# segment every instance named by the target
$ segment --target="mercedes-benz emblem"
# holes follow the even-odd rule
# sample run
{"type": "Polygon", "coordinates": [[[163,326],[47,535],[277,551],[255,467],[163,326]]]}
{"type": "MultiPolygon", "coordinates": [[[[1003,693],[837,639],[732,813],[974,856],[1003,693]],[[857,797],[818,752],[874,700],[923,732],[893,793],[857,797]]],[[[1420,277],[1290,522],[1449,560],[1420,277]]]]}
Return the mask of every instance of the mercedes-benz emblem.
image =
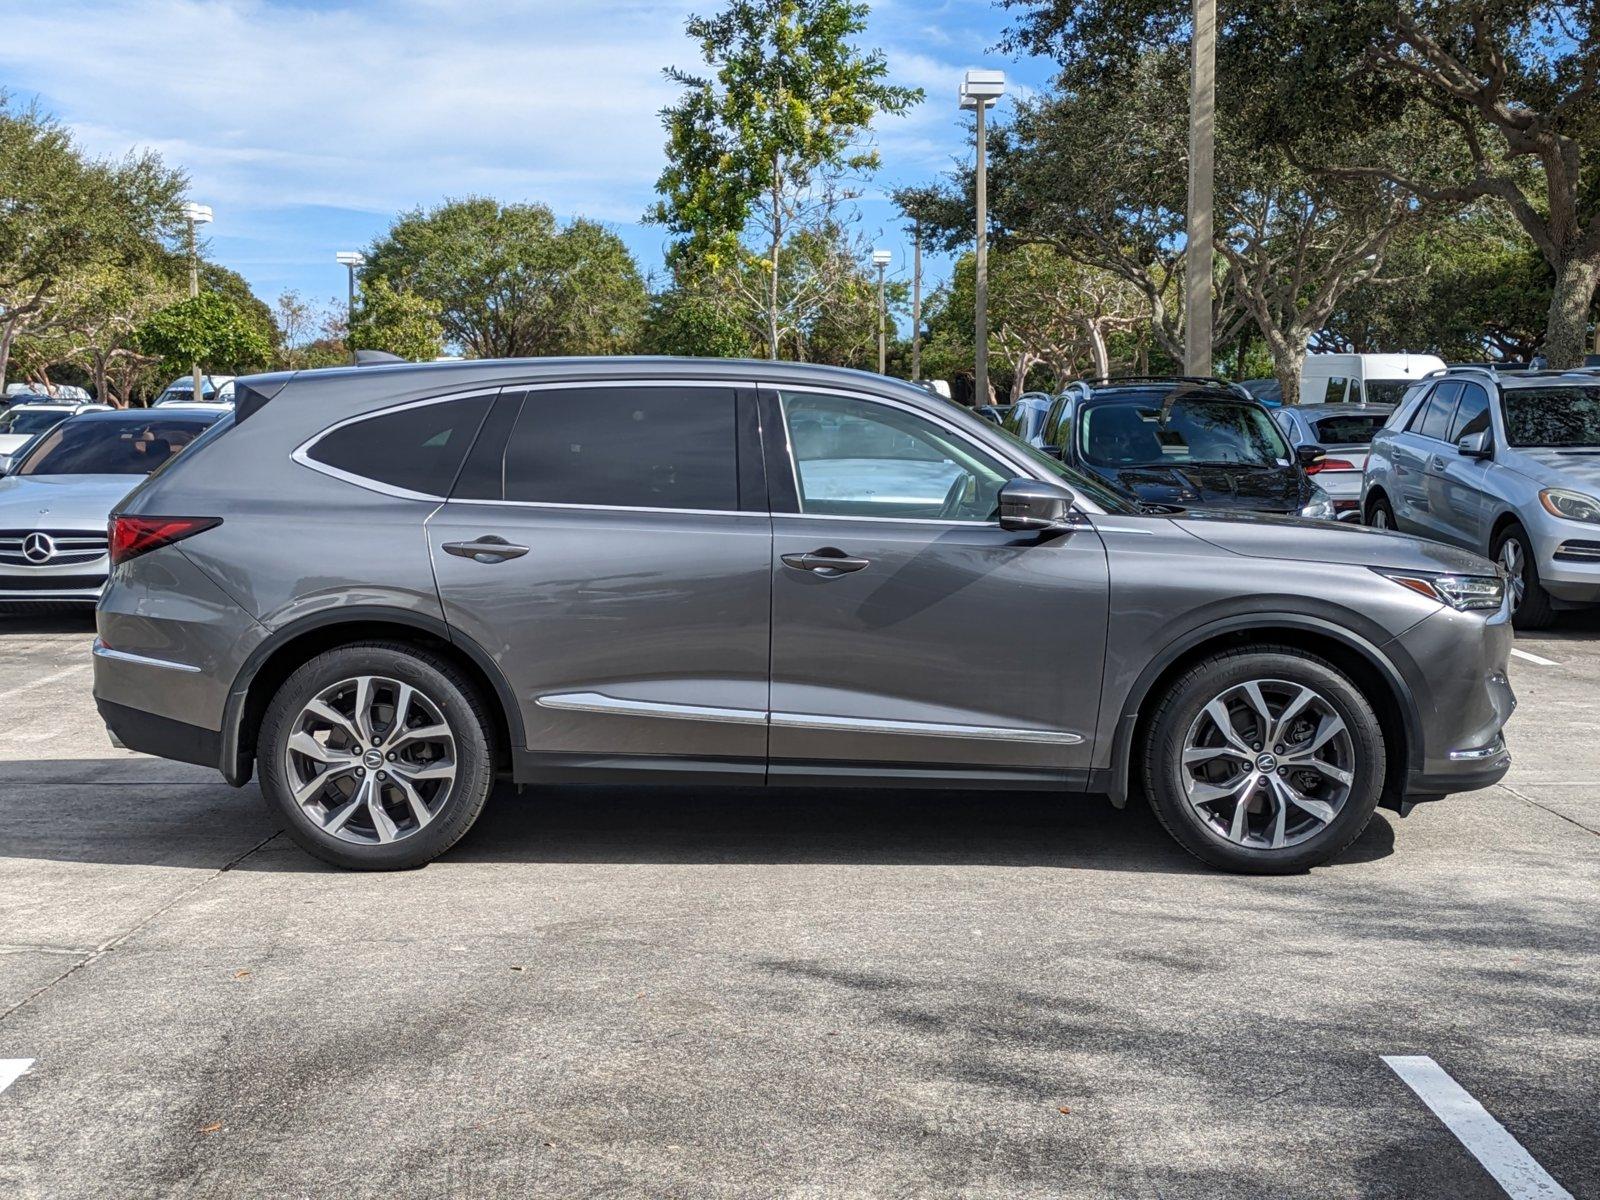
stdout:
{"type": "Polygon", "coordinates": [[[29,563],[40,565],[48,563],[57,554],[57,547],[49,535],[39,532],[34,532],[27,535],[22,541],[22,554],[29,563]]]}

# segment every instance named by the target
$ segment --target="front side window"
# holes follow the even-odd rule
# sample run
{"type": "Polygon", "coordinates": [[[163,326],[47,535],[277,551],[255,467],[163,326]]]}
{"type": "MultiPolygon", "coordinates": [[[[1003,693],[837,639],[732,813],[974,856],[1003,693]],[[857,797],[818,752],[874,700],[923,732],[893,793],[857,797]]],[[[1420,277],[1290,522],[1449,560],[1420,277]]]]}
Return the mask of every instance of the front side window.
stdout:
{"type": "Polygon", "coordinates": [[[508,443],[504,463],[506,500],[591,506],[732,511],[739,509],[735,393],[731,388],[702,385],[659,387],[618,384],[575,388],[529,389],[508,443]]]}
{"type": "Polygon", "coordinates": [[[1448,438],[1451,442],[1459,442],[1462,438],[1486,431],[1490,428],[1489,397],[1484,388],[1475,384],[1465,384],[1448,438]]]}
{"type": "Polygon", "coordinates": [[[1365,402],[1376,404],[1399,403],[1413,384],[1411,380],[1399,379],[1384,379],[1382,380],[1366,380],[1365,385],[1365,402]]]}
{"type": "Polygon", "coordinates": [[[796,475],[801,512],[818,515],[987,522],[996,518],[999,488],[1015,473],[960,436],[906,410],[851,397],[786,391],[780,393],[796,475]]]}
{"type": "Polygon", "coordinates": [[[140,420],[117,419],[111,420],[84,419],[64,422],[34,442],[28,456],[15,473],[25,476],[76,475],[149,475],[183,450],[211,425],[211,419],[194,417],[168,418],[152,417],[140,420]]]}
{"type": "Polygon", "coordinates": [[[1503,391],[1503,412],[1508,440],[1512,446],[1537,447],[1600,447],[1600,388],[1580,386],[1553,386],[1549,387],[1508,388],[1503,391]]]}
{"type": "Polygon", "coordinates": [[[1438,440],[1447,440],[1461,386],[1459,382],[1440,383],[1431,394],[1412,424],[1411,429],[1422,436],[1438,440]]]}
{"type": "Polygon", "coordinates": [[[1323,398],[1325,403],[1336,403],[1344,400],[1348,381],[1346,377],[1331,377],[1328,381],[1323,398]]]}
{"type": "Polygon", "coordinates": [[[389,410],[337,427],[316,441],[306,452],[308,458],[342,473],[426,496],[446,497],[492,400],[492,395],[486,394],[389,410]]]}
{"type": "Polygon", "coordinates": [[[1079,421],[1081,451],[1086,462],[1107,468],[1154,467],[1177,465],[1244,465],[1262,467],[1287,465],[1289,453],[1281,432],[1261,407],[1228,399],[1179,398],[1168,405],[1112,402],[1087,407],[1079,421]]]}

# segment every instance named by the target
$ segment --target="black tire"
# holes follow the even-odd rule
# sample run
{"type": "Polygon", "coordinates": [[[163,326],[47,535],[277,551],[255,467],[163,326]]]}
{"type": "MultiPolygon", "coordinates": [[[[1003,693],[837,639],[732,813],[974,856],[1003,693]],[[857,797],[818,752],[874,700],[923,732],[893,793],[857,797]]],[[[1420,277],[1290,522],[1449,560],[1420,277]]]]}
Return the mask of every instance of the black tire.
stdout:
{"type": "Polygon", "coordinates": [[[1293,874],[1333,859],[1366,829],[1378,802],[1385,778],[1386,749],[1381,726],[1370,702],[1353,682],[1324,659],[1292,647],[1266,646],[1220,653],[1201,661],[1177,678],[1156,701],[1141,756],[1142,775],[1150,803],[1158,819],[1174,839],[1202,861],[1225,870],[1254,874],[1293,874]],[[1348,794],[1332,819],[1300,842],[1275,848],[1239,845],[1211,827],[1188,798],[1183,761],[1185,739],[1209,703],[1233,688],[1251,681],[1280,681],[1312,688],[1344,722],[1354,759],[1348,794]]]}
{"type": "Polygon", "coordinates": [[[487,800],[495,779],[494,721],[478,689],[451,662],[404,643],[373,641],[342,646],[319,655],[295,671],[270,700],[258,740],[259,777],[264,800],[298,844],[315,857],[341,867],[360,870],[394,870],[422,866],[451,848],[473,826],[487,800]],[[436,709],[450,731],[454,749],[455,775],[448,793],[427,824],[387,844],[356,844],[324,831],[295,801],[287,776],[286,752],[293,725],[308,703],[326,689],[359,676],[375,676],[412,686],[436,709]]]}
{"type": "Polygon", "coordinates": [[[1518,546],[1521,571],[1522,597],[1513,610],[1513,624],[1516,629],[1537,630],[1549,627],[1554,622],[1555,612],[1548,592],[1542,587],[1532,547],[1524,528],[1517,524],[1510,524],[1495,537],[1491,552],[1495,561],[1505,567],[1503,557],[1508,542],[1514,542],[1518,546]]]}
{"type": "Polygon", "coordinates": [[[1395,531],[1396,527],[1393,510],[1385,496],[1379,493],[1368,502],[1364,523],[1369,526],[1395,531]]]}

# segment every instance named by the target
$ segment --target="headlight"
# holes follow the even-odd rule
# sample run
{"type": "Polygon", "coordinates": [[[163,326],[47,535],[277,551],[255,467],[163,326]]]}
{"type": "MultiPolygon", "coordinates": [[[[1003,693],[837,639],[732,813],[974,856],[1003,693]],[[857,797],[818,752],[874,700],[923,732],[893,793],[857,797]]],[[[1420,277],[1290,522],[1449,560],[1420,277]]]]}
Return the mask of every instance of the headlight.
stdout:
{"type": "Polygon", "coordinates": [[[1334,505],[1330,496],[1323,488],[1314,485],[1312,499],[1298,512],[1300,517],[1310,519],[1322,519],[1333,520],[1336,516],[1334,505]]]}
{"type": "Polygon", "coordinates": [[[1560,489],[1544,489],[1538,495],[1545,509],[1553,515],[1565,519],[1600,524],[1600,500],[1575,491],[1560,489]]]}
{"type": "Polygon", "coordinates": [[[1499,576],[1403,573],[1378,570],[1377,573],[1408,589],[1460,611],[1495,611],[1501,608],[1505,595],[1505,580],[1499,576]]]}

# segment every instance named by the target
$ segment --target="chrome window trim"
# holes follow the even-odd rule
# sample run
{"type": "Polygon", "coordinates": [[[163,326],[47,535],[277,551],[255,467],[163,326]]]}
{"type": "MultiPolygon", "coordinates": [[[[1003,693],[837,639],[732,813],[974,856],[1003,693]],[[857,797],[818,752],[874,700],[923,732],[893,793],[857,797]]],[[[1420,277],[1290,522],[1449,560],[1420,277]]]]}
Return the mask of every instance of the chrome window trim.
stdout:
{"type": "Polygon", "coordinates": [[[447,497],[403,488],[349,472],[309,458],[309,453],[319,442],[333,433],[354,424],[417,408],[487,395],[492,405],[506,385],[497,385],[478,387],[366,411],[344,419],[324,428],[299,445],[291,454],[291,460],[314,471],[370,491],[397,498],[434,503],[442,502],[447,497]]]}
{"type": "Polygon", "coordinates": [[[201,668],[197,666],[113,649],[105,645],[101,639],[96,638],[93,644],[92,653],[95,657],[185,673],[201,673],[201,668]]]}

